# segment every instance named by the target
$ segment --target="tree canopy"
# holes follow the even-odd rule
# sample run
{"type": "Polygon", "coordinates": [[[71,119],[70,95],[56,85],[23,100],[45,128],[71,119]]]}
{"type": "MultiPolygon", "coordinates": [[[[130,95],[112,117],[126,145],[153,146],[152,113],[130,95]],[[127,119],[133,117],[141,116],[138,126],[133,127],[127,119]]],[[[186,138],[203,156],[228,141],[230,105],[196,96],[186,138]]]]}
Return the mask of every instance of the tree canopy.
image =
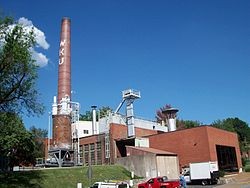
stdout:
{"type": "Polygon", "coordinates": [[[6,157],[8,157],[9,161],[9,162],[8,166],[12,167],[16,165],[34,163],[35,159],[33,154],[35,146],[34,140],[31,133],[30,132],[26,130],[20,117],[17,115],[13,113],[6,113],[2,112],[1,114],[0,112],[0,155],[6,157]]]}
{"type": "Polygon", "coordinates": [[[34,153],[33,152],[34,158],[43,158],[45,155],[45,145],[44,141],[48,136],[48,130],[39,128],[34,127],[36,126],[31,126],[33,127],[30,127],[29,132],[31,133],[33,140],[35,144],[34,153]]]}
{"type": "Polygon", "coordinates": [[[21,118],[20,115],[26,112],[27,115],[38,115],[42,114],[44,110],[44,106],[39,100],[39,94],[35,87],[35,84],[38,77],[37,70],[38,67],[33,62],[31,48],[36,45],[34,33],[32,30],[28,33],[23,25],[20,25],[14,22],[12,18],[0,16],[0,157],[3,158],[8,159],[8,166],[11,167],[22,164],[30,164],[35,162],[36,152],[40,149],[35,147],[37,143],[36,135],[32,134],[36,132],[32,128],[31,132],[26,130],[21,118]]]}
{"type": "MultiPolygon", "coordinates": [[[[110,107],[106,106],[105,106],[101,107],[101,108],[96,111],[98,111],[96,115],[97,120],[99,115],[100,118],[107,116],[109,113],[109,112],[113,112],[113,111],[110,107]]],[[[84,121],[92,121],[92,111],[86,111],[85,114],[80,114],[80,116],[79,120],[84,121]]]]}
{"type": "Polygon", "coordinates": [[[162,107],[156,111],[156,116],[155,117],[157,122],[160,123],[166,119],[166,115],[161,112],[167,109],[170,109],[171,107],[171,105],[170,104],[166,104],[166,105],[162,107]]]}
{"type": "Polygon", "coordinates": [[[28,115],[39,115],[43,113],[44,107],[40,101],[39,103],[39,94],[35,87],[35,83],[37,79],[37,67],[34,63],[30,49],[35,46],[34,31],[27,32],[22,25],[16,24],[13,25],[13,20],[7,17],[5,18],[0,18],[0,112],[7,112],[22,113],[26,111],[28,115]]]}
{"type": "Polygon", "coordinates": [[[177,119],[176,126],[177,126],[177,130],[185,129],[199,126],[202,124],[198,121],[188,120],[181,120],[177,119]]]}
{"type": "Polygon", "coordinates": [[[237,133],[238,134],[238,138],[240,143],[241,151],[244,151],[249,149],[248,147],[248,143],[250,143],[250,129],[247,123],[243,121],[238,118],[226,118],[228,119],[218,120],[213,122],[212,125],[212,126],[225,130],[237,133]]]}

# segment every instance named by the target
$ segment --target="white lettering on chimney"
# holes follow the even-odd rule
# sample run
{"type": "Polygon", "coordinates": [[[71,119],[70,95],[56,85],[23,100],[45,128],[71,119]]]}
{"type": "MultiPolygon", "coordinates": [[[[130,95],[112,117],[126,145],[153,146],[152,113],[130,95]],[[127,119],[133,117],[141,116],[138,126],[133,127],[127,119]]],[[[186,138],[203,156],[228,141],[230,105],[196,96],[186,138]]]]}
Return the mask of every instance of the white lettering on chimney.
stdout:
{"type": "Polygon", "coordinates": [[[64,53],[65,49],[64,48],[66,41],[65,39],[60,42],[59,59],[59,65],[60,65],[64,63],[64,53]]]}

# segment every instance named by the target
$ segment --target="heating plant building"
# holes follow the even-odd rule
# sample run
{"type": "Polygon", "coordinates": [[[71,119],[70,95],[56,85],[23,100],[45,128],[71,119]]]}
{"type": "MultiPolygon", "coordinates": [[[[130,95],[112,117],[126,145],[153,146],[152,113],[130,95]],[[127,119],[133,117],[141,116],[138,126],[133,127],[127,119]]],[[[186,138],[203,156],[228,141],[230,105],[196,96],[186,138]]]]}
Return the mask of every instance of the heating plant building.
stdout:
{"type": "Polygon", "coordinates": [[[158,175],[167,175],[171,178],[176,178],[183,167],[187,166],[192,162],[196,162],[217,161],[220,170],[234,170],[241,171],[242,167],[240,149],[237,134],[212,127],[213,126],[201,126],[193,128],[181,130],[176,130],[176,117],[179,109],[170,108],[163,111],[167,118],[160,124],[156,122],[134,117],[134,102],[141,97],[140,92],[132,89],[127,89],[122,92],[122,100],[115,111],[102,118],[97,119],[97,110],[96,106],[92,106],[93,121],[79,121],[79,115],[80,107],[79,103],[71,101],[71,63],[70,40],[70,18],[63,18],[61,26],[61,34],[59,50],[58,81],[58,93],[53,102],[52,109],[52,138],[48,144],[47,164],[60,166],[75,165],[86,165],[120,164],[125,166],[128,170],[133,171],[139,176],[150,177],[158,175]],[[125,106],[125,116],[119,112],[122,106],[125,106]]]}

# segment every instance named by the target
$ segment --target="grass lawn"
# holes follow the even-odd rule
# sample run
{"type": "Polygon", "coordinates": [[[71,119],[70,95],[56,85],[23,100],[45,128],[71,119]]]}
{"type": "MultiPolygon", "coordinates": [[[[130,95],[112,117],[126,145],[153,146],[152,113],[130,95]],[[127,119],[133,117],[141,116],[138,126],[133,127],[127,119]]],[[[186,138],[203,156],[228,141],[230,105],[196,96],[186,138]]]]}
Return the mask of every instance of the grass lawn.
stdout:
{"type": "Polygon", "coordinates": [[[51,169],[47,168],[47,169],[38,170],[22,172],[18,172],[0,173],[0,188],[8,188],[6,187],[17,188],[21,187],[34,188],[76,188],[78,183],[82,183],[83,187],[87,187],[91,185],[97,181],[109,181],[107,180],[116,181],[130,180],[130,172],[121,166],[115,165],[110,165],[108,166],[92,166],[92,179],[88,179],[88,167],[63,168],[51,169]]]}

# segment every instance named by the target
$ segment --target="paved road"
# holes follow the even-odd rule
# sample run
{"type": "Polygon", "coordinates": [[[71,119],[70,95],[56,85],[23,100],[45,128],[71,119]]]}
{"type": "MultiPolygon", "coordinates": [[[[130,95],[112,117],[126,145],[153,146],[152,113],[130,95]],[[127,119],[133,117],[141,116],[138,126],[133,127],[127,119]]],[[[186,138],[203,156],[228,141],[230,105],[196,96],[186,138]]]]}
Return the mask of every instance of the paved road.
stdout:
{"type": "Polygon", "coordinates": [[[215,188],[213,187],[220,188],[250,188],[250,173],[240,173],[240,174],[229,176],[226,177],[222,179],[222,182],[224,182],[224,184],[214,185],[200,186],[202,185],[188,185],[187,188],[215,188]]]}

